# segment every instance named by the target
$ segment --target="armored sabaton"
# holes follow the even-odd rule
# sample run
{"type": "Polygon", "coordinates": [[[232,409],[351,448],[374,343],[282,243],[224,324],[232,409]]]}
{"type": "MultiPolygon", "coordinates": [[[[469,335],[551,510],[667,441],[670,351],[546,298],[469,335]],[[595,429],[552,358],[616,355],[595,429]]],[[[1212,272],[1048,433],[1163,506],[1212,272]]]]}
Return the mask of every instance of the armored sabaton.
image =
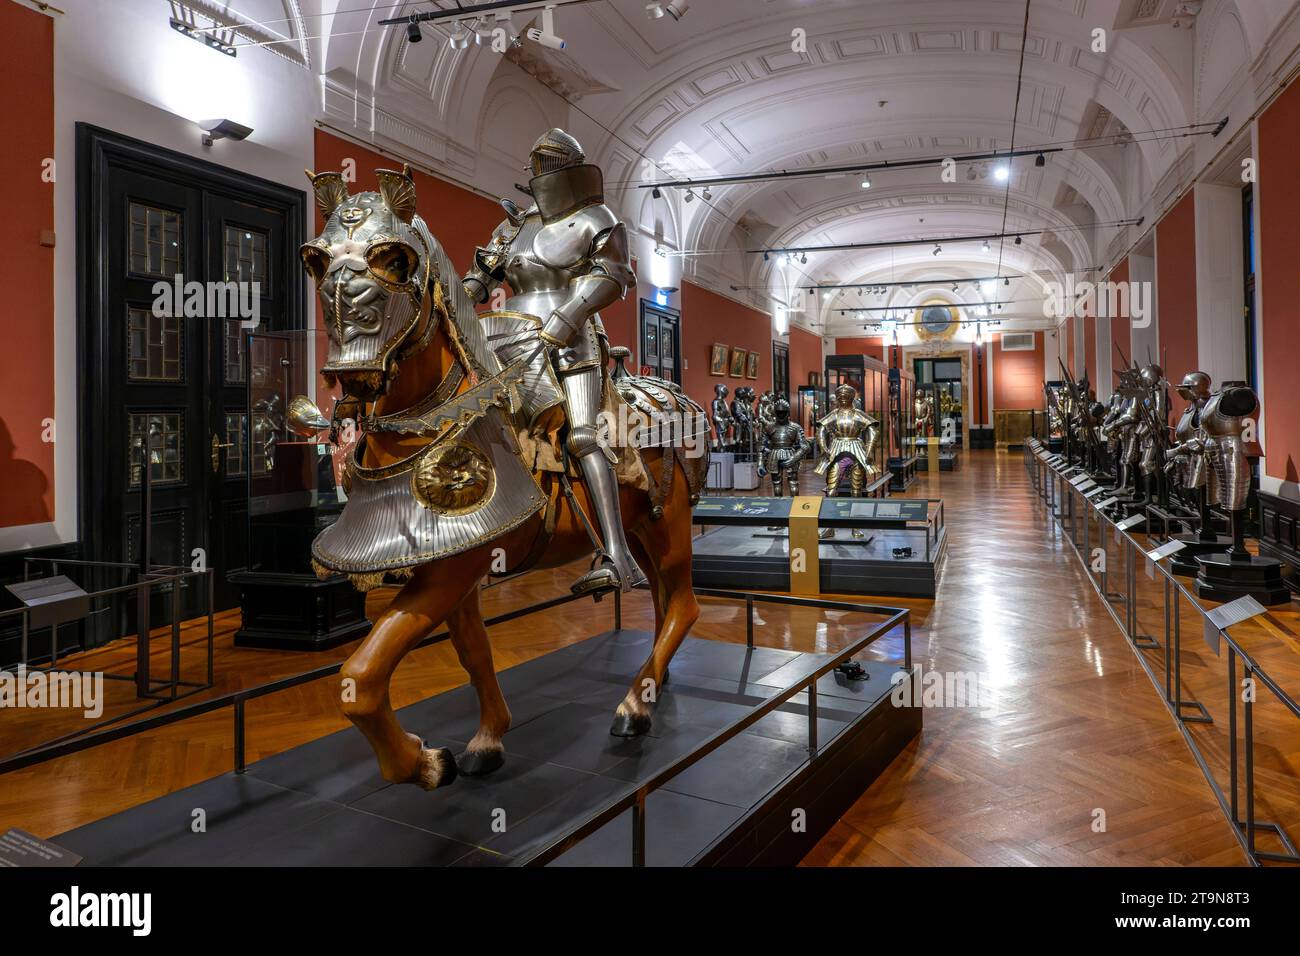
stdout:
{"type": "Polygon", "coordinates": [[[714,433],[714,449],[719,451],[726,450],[730,445],[735,423],[727,401],[728,389],[725,384],[716,384],[715,389],[715,396],[711,404],[711,417],[714,433]]]}
{"type": "Polygon", "coordinates": [[[1200,417],[1200,423],[1209,444],[1209,462],[1213,470],[1218,502],[1223,509],[1233,512],[1245,510],[1250,489],[1251,473],[1243,433],[1248,418],[1258,407],[1258,400],[1253,390],[1245,386],[1227,386],[1210,396],[1200,417]]]}
{"type": "Polygon", "coordinates": [[[787,485],[793,497],[799,494],[798,472],[801,461],[811,452],[811,446],[801,426],[789,420],[790,405],[783,397],[774,402],[773,419],[763,430],[760,460],[764,472],[771,477],[774,496],[784,496],[787,485]]]}
{"type": "Polygon", "coordinates": [[[877,470],[872,461],[872,452],[878,435],[879,425],[875,419],[853,405],[857,391],[850,385],[841,385],[836,391],[837,408],[818,422],[818,437],[823,453],[814,471],[826,478],[825,495],[830,497],[835,495],[840,481],[840,462],[848,458],[852,496],[859,497],[869,477],[875,477],[877,470]]]}
{"type": "Polygon", "coordinates": [[[478,302],[487,302],[493,289],[505,281],[515,293],[501,309],[481,316],[487,339],[504,365],[522,361],[527,369],[517,389],[526,421],[537,424],[542,413],[555,406],[563,406],[568,423],[567,453],[577,460],[596,512],[603,542],[602,562],[573,586],[580,593],[618,583],[625,591],[645,580],[628,547],[620,515],[613,453],[599,443],[597,428],[603,393],[608,342],[598,311],[622,299],[635,280],[630,265],[625,227],[604,201],[601,169],[587,163],[581,145],[563,130],[551,129],[538,140],[530,154],[532,204],[522,212],[511,200],[502,201],[507,217],[496,229],[487,246],[477,249],[474,266],[462,280],[467,293],[478,302]]]}

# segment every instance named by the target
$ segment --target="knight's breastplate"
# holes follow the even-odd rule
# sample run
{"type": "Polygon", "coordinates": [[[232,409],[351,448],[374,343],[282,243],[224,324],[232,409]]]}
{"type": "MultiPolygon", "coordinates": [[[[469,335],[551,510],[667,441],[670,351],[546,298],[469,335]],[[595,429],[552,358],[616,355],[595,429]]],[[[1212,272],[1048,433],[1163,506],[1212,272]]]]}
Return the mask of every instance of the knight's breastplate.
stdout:
{"type": "Polygon", "coordinates": [[[1216,394],[1209,399],[1201,418],[1201,427],[1210,438],[1217,439],[1226,439],[1239,438],[1242,431],[1242,417],[1227,415],[1220,408],[1220,395],[1216,394]]]}
{"type": "Polygon", "coordinates": [[[848,410],[837,412],[830,425],[829,432],[833,438],[842,439],[851,439],[860,438],[868,426],[868,420],[863,416],[848,410]]]}
{"type": "Polygon", "coordinates": [[[773,449],[794,449],[799,446],[798,433],[798,427],[792,424],[780,425],[774,424],[767,429],[767,439],[769,447],[773,449]]]}
{"type": "Polygon", "coordinates": [[[543,225],[540,216],[534,214],[527,217],[508,247],[503,268],[504,278],[515,294],[506,302],[506,309],[544,319],[558,305],[566,298],[570,281],[581,273],[586,260],[579,260],[570,267],[549,265],[539,257],[534,246],[543,225]]]}
{"type": "Polygon", "coordinates": [[[1198,412],[1197,406],[1193,404],[1188,406],[1175,427],[1175,441],[1180,444],[1188,442],[1196,438],[1199,429],[1198,412]]]}

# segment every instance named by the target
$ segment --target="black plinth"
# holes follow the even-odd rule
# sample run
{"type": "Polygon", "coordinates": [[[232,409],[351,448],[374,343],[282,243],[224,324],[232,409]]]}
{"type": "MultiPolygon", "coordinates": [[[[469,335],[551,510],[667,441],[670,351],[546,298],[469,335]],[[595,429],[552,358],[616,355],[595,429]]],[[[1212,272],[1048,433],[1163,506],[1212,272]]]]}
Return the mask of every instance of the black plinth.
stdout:
{"type": "Polygon", "coordinates": [[[1290,594],[1281,577],[1281,561],[1253,556],[1248,560],[1232,560],[1226,553],[1197,556],[1199,567],[1196,583],[1196,593],[1199,598],[1222,602],[1231,601],[1249,594],[1266,607],[1290,603],[1290,594]]]}
{"type": "MultiPolygon", "coordinates": [[[[245,774],[229,773],[63,834],[53,840],[94,865],[519,865],[573,832],[586,820],[829,659],[825,656],[688,638],[675,657],[648,736],[628,739],[609,736],[611,717],[652,645],[648,632],[610,632],[506,670],[499,676],[515,721],[505,738],[506,766],[484,778],[457,777],[450,786],[431,792],[383,781],[364,737],[351,728],[250,765],[245,774]],[[207,833],[195,834],[190,828],[196,806],[206,810],[207,833]]],[[[870,679],[852,682],[834,673],[818,681],[817,757],[809,760],[806,694],[794,698],[649,795],[646,808],[646,852],[649,865],[786,865],[799,861],[921,729],[921,709],[893,706],[890,696],[895,665],[864,661],[870,679]],[[792,832],[792,808],[805,810],[806,832],[792,832]]],[[[464,686],[401,709],[398,719],[430,745],[460,752],[477,727],[478,707],[472,688],[464,686]]],[[[626,811],[555,860],[556,865],[630,865],[631,813],[626,811]]]]}
{"type": "Polygon", "coordinates": [[[1231,548],[1232,540],[1230,536],[1216,535],[1211,540],[1202,539],[1197,532],[1173,536],[1175,540],[1184,541],[1185,547],[1174,554],[1170,561],[1170,569],[1173,573],[1184,576],[1195,576],[1199,574],[1200,566],[1197,560],[1199,556],[1226,552],[1231,548]]]}
{"type": "Polygon", "coordinates": [[[235,633],[234,642],[237,646],[282,649],[320,650],[336,646],[364,635],[372,626],[365,613],[365,595],[355,590],[345,576],[335,576],[322,581],[312,574],[290,574],[255,572],[236,572],[229,579],[241,589],[241,628],[235,633]]]}

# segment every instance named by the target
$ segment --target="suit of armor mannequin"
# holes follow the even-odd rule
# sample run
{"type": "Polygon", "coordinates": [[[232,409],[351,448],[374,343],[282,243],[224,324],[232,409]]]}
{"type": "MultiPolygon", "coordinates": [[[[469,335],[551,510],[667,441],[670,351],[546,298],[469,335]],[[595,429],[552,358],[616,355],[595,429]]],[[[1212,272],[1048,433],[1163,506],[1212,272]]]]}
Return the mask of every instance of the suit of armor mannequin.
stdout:
{"type": "Polygon", "coordinates": [[[731,405],[731,412],[734,423],[737,451],[748,454],[752,453],[754,448],[754,421],[752,401],[753,389],[743,386],[736,389],[735,396],[731,405]]]}
{"type": "Polygon", "coordinates": [[[492,347],[504,365],[523,362],[527,370],[518,390],[522,408],[536,428],[542,426],[541,414],[554,406],[563,408],[567,422],[566,452],[577,462],[590,494],[604,545],[598,564],[572,587],[580,593],[612,585],[627,590],[646,580],[629,550],[620,517],[618,488],[611,453],[599,444],[597,425],[602,404],[608,344],[598,311],[622,299],[636,278],[631,270],[625,227],[604,202],[602,174],[599,168],[585,163],[585,153],[573,136],[554,128],[538,139],[529,156],[531,206],[522,212],[509,200],[502,203],[507,215],[486,245],[476,250],[473,267],[462,280],[466,293],[476,302],[485,303],[496,286],[507,282],[514,293],[503,310],[525,319],[526,331],[493,337],[492,347]]]}
{"type": "Polygon", "coordinates": [[[1138,403],[1140,399],[1140,383],[1136,371],[1127,369],[1119,371],[1120,383],[1117,392],[1119,398],[1118,405],[1107,423],[1108,433],[1114,437],[1117,447],[1116,456],[1120,489],[1136,491],[1136,469],[1140,456],[1137,429],[1140,419],[1138,403]]]}
{"type": "Polygon", "coordinates": [[[774,406],[777,399],[775,393],[769,390],[763,393],[758,400],[755,417],[760,435],[776,420],[774,406]]]}
{"type": "Polygon", "coordinates": [[[933,414],[933,405],[927,392],[917,391],[913,399],[914,411],[914,420],[916,435],[920,437],[929,438],[933,414]]]}
{"type": "Polygon", "coordinates": [[[763,430],[760,462],[760,475],[771,475],[774,496],[784,496],[787,484],[793,497],[799,495],[798,476],[800,462],[810,453],[811,447],[801,426],[790,421],[790,405],[784,398],[778,398],[773,405],[774,418],[763,430]]]}
{"type": "Polygon", "coordinates": [[[856,391],[853,386],[845,384],[838,387],[835,393],[835,408],[818,423],[818,433],[822,456],[815,469],[816,473],[826,478],[825,496],[834,497],[840,480],[840,462],[847,458],[850,464],[851,495],[860,496],[868,478],[874,478],[878,471],[872,462],[871,456],[877,437],[879,425],[873,418],[854,406],[856,391]]]}
{"type": "Polygon", "coordinates": [[[735,422],[733,418],[727,401],[728,389],[725,384],[715,384],[715,397],[711,404],[711,415],[714,432],[714,450],[723,451],[729,448],[732,440],[735,422]]]}
{"type": "Polygon", "coordinates": [[[1205,541],[1217,541],[1209,510],[1211,502],[1218,499],[1218,477],[1209,461],[1210,446],[1207,435],[1201,425],[1201,419],[1211,395],[1209,375],[1196,371],[1186,374],[1177,388],[1178,394],[1188,403],[1174,430],[1174,445],[1166,451],[1166,472],[1170,474],[1178,488],[1194,499],[1201,517],[1199,539],[1205,541]]]}

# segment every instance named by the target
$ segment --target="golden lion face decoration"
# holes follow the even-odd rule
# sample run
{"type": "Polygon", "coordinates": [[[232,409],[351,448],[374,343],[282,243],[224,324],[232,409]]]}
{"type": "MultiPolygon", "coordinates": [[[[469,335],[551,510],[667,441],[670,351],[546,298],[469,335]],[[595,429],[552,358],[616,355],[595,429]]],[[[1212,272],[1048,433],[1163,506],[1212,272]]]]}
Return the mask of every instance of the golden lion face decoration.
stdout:
{"type": "Polygon", "coordinates": [[[495,473],[490,462],[480,450],[463,442],[453,442],[437,447],[422,457],[413,470],[411,480],[412,492],[421,505],[440,514],[453,515],[463,514],[479,509],[490,500],[495,489],[495,473]]]}

